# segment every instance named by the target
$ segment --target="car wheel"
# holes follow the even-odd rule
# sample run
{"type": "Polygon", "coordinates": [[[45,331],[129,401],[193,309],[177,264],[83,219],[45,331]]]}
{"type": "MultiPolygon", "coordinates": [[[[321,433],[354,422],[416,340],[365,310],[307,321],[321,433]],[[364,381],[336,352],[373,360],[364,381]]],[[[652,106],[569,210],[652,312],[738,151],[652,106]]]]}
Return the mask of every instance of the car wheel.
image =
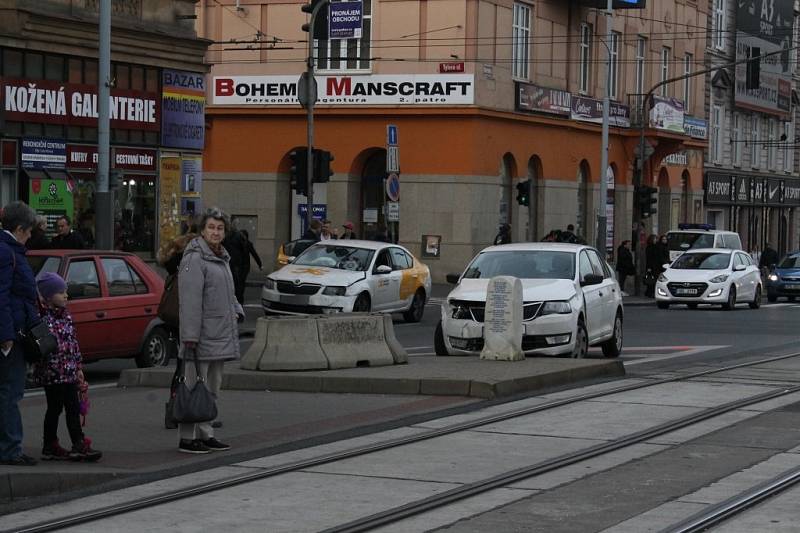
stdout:
{"type": "Polygon", "coordinates": [[[411,323],[417,323],[421,321],[425,310],[425,299],[423,290],[418,290],[415,294],[408,310],[403,313],[404,321],[411,323]]]}
{"type": "Polygon", "coordinates": [[[136,363],[138,368],[146,368],[156,366],[164,366],[168,365],[170,360],[175,354],[175,344],[169,333],[163,328],[156,326],[148,335],[144,343],[142,351],[136,357],[136,363]]]}
{"type": "Polygon", "coordinates": [[[589,343],[588,340],[588,334],[583,320],[581,317],[578,322],[574,349],[571,354],[571,358],[586,358],[588,354],[589,343]]]}
{"type": "Polygon", "coordinates": [[[448,356],[450,355],[445,344],[444,339],[443,330],[441,321],[439,321],[435,330],[434,337],[434,348],[436,356],[448,356]]]}
{"type": "Polygon", "coordinates": [[[657,307],[660,309],[669,309],[670,305],[670,303],[668,302],[657,302],[657,307]]]}
{"type": "MultiPolygon", "coordinates": [[[[772,303],[776,302],[778,298],[777,295],[769,294],[767,295],[768,302],[772,303]]],[[[793,300],[793,298],[790,298],[790,300],[793,300]]]]}
{"type": "Polygon", "coordinates": [[[756,309],[760,308],[761,304],[762,294],[762,290],[760,286],[758,286],[755,291],[754,300],[751,302],[749,302],[749,307],[752,309],[756,309]]]}
{"type": "Polygon", "coordinates": [[[731,285],[727,302],[723,306],[723,310],[731,310],[735,309],[736,301],[736,291],[735,286],[731,285]]]}
{"type": "Polygon", "coordinates": [[[603,355],[607,358],[616,358],[621,354],[623,345],[623,321],[621,313],[618,311],[615,318],[613,332],[613,336],[602,344],[603,355]]]}
{"type": "Polygon", "coordinates": [[[371,309],[371,304],[369,295],[366,293],[361,293],[357,298],[354,304],[353,308],[353,312],[363,312],[368,313],[371,309]]]}
{"type": "Polygon", "coordinates": [[[696,303],[690,303],[686,305],[689,309],[693,309],[694,310],[698,308],[698,304],[696,303]]]}

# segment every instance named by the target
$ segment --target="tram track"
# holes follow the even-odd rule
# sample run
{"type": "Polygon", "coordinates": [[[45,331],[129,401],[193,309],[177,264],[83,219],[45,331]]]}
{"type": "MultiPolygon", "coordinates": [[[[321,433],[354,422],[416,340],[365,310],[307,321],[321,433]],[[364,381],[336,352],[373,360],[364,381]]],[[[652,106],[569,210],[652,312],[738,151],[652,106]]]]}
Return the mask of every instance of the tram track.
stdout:
{"type": "MultiPolygon", "coordinates": [[[[756,366],[800,356],[799,352],[680,375],[646,381],[574,396],[459,423],[413,435],[396,438],[302,460],[185,488],[53,519],[6,531],[36,533],[72,527],[192,497],[210,493],[276,476],[403,446],[581,402],[670,383],[690,380],[743,368],[756,366]]],[[[774,390],[714,407],[594,446],[458,487],[439,494],[328,529],[327,533],[365,531],[437,508],[471,496],[561,468],[666,434],[740,408],[799,392],[800,385],[774,390]]]]}

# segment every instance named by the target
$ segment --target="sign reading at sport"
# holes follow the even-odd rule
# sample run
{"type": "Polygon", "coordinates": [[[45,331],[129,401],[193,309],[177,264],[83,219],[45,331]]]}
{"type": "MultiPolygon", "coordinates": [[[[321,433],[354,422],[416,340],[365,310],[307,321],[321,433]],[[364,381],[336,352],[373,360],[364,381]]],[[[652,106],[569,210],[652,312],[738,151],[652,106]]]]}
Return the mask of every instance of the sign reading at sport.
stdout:
{"type": "MultiPolygon", "coordinates": [[[[612,5],[612,9],[644,9],[646,6],[646,0],[613,0],[612,5]]],[[[585,6],[601,9],[607,9],[607,0],[581,0],[580,3],[585,6]]]]}

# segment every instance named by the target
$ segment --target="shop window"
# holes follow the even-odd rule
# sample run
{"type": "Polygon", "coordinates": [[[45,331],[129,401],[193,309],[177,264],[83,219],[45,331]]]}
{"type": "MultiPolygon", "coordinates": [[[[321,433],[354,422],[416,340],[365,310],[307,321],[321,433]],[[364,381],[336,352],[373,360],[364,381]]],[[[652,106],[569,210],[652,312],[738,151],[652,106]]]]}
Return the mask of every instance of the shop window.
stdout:
{"type": "Polygon", "coordinates": [[[144,144],[144,132],[141,130],[129,130],[129,142],[135,144],[144,144]]]}
{"type": "Polygon", "coordinates": [[[44,78],[48,80],[59,81],[65,81],[65,62],[64,57],[60,56],[49,55],[45,57],[45,63],[44,78]]]}
{"type": "Polygon", "coordinates": [[[83,83],[83,63],[81,59],[75,58],[70,58],[68,61],[68,83],[83,83]]]}
{"type": "Polygon", "coordinates": [[[132,252],[152,252],[154,248],[155,222],[156,214],[155,180],[152,176],[130,175],[124,177],[122,183],[117,192],[117,204],[115,218],[115,230],[116,248],[132,252]]]}
{"type": "Polygon", "coordinates": [[[144,68],[137,66],[131,66],[130,88],[135,90],[142,91],[145,87],[145,83],[144,68]]]}
{"type": "Polygon", "coordinates": [[[128,65],[115,64],[113,76],[115,80],[115,87],[118,89],[130,89],[130,69],[128,65]]]}
{"type": "Polygon", "coordinates": [[[128,130],[118,129],[112,129],[111,135],[112,141],[122,143],[126,143],[130,142],[129,139],[128,130]]]}
{"type": "Polygon", "coordinates": [[[84,67],[83,71],[84,75],[84,79],[83,83],[90,85],[97,85],[98,81],[98,64],[96,60],[84,60],[84,67]]]}
{"type": "Polygon", "coordinates": [[[97,142],[98,138],[97,127],[83,127],[83,139],[87,141],[97,142]]]}
{"type": "Polygon", "coordinates": [[[42,79],[44,76],[44,56],[41,54],[27,52],[25,55],[24,66],[24,73],[25,77],[33,79],[42,79]]]}
{"type": "Polygon", "coordinates": [[[20,51],[8,49],[3,49],[3,75],[9,77],[14,77],[18,78],[23,77],[23,53],[20,51]]]}
{"type": "Polygon", "coordinates": [[[19,122],[9,122],[11,121],[5,123],[5,127],[3,129],[3,133],[8,136],[14,137],[18,137],[23,135],[23,123],[19,122]]]}
{"type": "Polygon", "coordinates": [[[44,124],[44,133],[45,137],[56,138],[64,138],[64,128],[62,125],[54,124],[44,124]]]}
{"type": "Polygon", "coordinates": [[[40,136],[38,137],[44,136],[44,129],[43,124],[31,123],[25,122],[27,123],[23,123],[23,135],[28,136],[40,136]]]}
{"type": "Polygon", "coordinates": [[[154,131],[146,131],[144,134],[144,143],[147,145],[158,145],[159,141],[158,132],[154,131]]]}
{"type": "Polygon", "coordinates": [[[7,205],[12,201],[18,199],[17,192],[17,171],[14,169],[5,169],[0,174],[0,205],[7,205]]]}
{"type": "Polygon", "coordinates": [[[82,140],[83,131],[81,127],[73,126],[68,126],[67,129],[67,138],[70,140],[82,140]]]}
{"type": "Polygon", "coordinates": [[[145,71],[145,90],[148,92],[152,92],[154,93],[158,92],[159,82],[159,71],[154,68],[147,68],[145,71]]]}

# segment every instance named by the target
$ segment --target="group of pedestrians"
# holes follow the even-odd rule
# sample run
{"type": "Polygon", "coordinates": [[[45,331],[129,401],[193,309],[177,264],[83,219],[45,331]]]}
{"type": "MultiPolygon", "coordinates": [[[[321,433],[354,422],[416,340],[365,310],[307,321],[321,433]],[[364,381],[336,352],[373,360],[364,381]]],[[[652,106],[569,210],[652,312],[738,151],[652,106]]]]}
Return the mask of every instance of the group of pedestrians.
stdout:
{"type": "Polygon", "coordinates": [[[658,278],[665,269],[663,265],[671,263],[670,258],[667,236],[663,234],[659,236],[651,233],[646,242],[645,253],[645,274],[644,278],[645,292],[645,296],[652,298],[655,296],[655,285],[658,278]]]}
{"type": "Polygon", "coordinates": [[[332,228],[332,224],[330,220],[326,219],[321,220],[314,218],[310,222],[301,239],[319,242],[323,241],[343,239],[359,239],[354,230],[353,222],[347,221],[342,224],[343,231],[340,233],[337,228],[332,228]]]}
{"type": "Polygon", "coordinates": [[[48,223],[46,218],[42,215],[36,215],[36,220],[31,232],[31,236],[26,245],[27,249],[31,250],[54,249],[83,249],[92,247],[94,243],[93,235],[91,229],[87,228],[82,228],[78,230],[73,229],[71,220],[69,216],[63,215],[57,218],[56,223],[56,233],[51,240],[47,236],[48,223]]]}

